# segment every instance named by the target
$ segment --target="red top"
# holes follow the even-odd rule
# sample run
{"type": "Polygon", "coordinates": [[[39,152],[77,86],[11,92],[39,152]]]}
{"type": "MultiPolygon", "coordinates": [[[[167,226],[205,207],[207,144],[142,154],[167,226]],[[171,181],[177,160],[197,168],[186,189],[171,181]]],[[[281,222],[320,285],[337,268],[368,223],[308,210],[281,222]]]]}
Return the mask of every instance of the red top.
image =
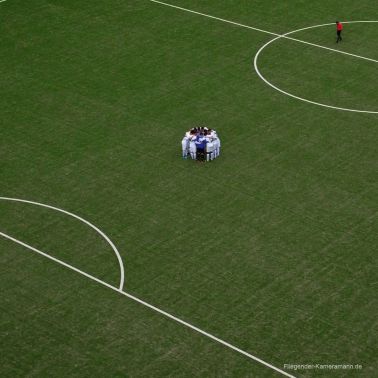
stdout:
{"type": "Polygon", "coordinates": [[[343,25],[339,22],[337,25],[337,29],[338,31],[342,31],[343,29],[343,25]]]}

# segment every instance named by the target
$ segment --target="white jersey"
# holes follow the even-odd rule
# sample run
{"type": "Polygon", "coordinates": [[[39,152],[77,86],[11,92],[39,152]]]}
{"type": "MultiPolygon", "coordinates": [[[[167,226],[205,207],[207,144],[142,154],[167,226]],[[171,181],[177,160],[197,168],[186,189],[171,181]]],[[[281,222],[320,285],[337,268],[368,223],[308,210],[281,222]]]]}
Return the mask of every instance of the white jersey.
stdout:
{"type": "Polygon", "coordinates": [[[221,145],[221,143],[217,133],[216,130],[212,130],[214,136],[214,140],[215,140],[219,148],[221,145]]]}
{"type": "Polygon", "coordinates": [[[182,154],[183,158],[186,158],[187,154],[188,156],[189,150],[190,132],[186,132],[182,140],[182,154]]]}
{"type": "Polygon", "coordinates": [[[189,151],[192,159],[196,160],[196,154],[197,148],[195,142],[197,139],[198,138],[194,135],[191,135],[189,141],[189,151]]]}
{"type": "Polygon", "coordinates": [[[190,140],[191,134],[190,136],[190,132],[186,132],[182,140],[182,144],[184,147],[184,144],[188,144],[190,140]]]}
{"type": "Polygon", "coordinates": [[[215,137],[216,139],[217,135],[215,131],[213,130],[207,135],[214,139],[215,137]]]}
{"type": "Polygon", "coordinates": [[[197,136],[195,135],[191,135],[189,139],[190,148],[194,147],[192,148],[196,149],[196,145],[195,143],[197,140],[197,136]]]}
{"type": "Polygon", "coordinates": [[[206,145],[206,152],[211,153],[209,152],[213,152],[215,148],[215,144],[211,142],[208,142],[206,145]]]}

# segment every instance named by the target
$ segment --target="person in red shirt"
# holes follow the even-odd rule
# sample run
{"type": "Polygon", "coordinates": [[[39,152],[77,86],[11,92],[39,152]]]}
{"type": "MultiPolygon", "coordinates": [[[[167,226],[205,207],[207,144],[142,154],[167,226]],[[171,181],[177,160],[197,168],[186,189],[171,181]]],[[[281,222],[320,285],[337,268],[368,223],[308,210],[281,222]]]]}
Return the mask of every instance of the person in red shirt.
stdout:
{"type": "Polygon", "coordinates": [[[337,37],[336,43],[339,43],[337,42],[342,41],[341,33],[343,29],[343,26],[341,22],[337,21],[336,21],[337,37]]]}

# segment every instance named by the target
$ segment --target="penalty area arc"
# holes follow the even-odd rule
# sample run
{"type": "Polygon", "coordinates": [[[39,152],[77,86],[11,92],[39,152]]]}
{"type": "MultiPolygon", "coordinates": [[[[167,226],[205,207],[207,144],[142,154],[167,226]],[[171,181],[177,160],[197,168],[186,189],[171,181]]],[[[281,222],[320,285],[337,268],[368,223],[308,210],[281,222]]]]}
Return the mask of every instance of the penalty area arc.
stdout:
{"type": "Polygon", "coordinates": [[[22,199],[7,197],[0,197],[0,200],[6,201],[10,201],[29,204],[50,209],[64,214],[76,219],[85,224],[94,230],[108,243],[115,254],[118,261],[120,271],[119,290],[123,290],[124,284],[125,279],[124,266],[121,256],[118,250],[114,244],[107,235],[92,223],[79,216],[75,214],[57,207],[33,201],[22,199]]]}

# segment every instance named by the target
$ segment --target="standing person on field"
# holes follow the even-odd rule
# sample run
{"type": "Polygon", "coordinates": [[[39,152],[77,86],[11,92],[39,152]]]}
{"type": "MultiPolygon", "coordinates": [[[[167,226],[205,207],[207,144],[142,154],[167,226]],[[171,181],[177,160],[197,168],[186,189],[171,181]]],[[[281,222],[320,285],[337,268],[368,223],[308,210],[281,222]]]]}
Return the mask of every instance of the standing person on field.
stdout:
{"type": "Polygon", "coordinates": [[[189,151],[189,143],[191,135],[189,130],[185,134],[185,135],[182,140],[182,155],[183,159],[186,159],[188,155],[189,151]]]}
{"type": "Polygon", "coordinates": [[[193,160],[196,160],[197,156],[197,150],[196,143],[195,143],[197,139],[196,131],[195,130],[191,130],[190,132],[189,143],[189,149],[190,155],[193,160]]]}
{"type": "Polygon", "coordinates": [[[201,161],[205,161],[206,145],[207,143],[206,139],[206,135],[203,134],[205,133],[200,133],[198,136],[196,141],[195,141],[197,156],[196,155],[197,160],[201,161]]]}
{"type": "Polygon", "coordinates": [[[339,43],[337,42],[342,41],[341,33],[343,29],[343,26],[341,22],[337,21],[336,21],[337,37],[336,43],[339,43]]]}

